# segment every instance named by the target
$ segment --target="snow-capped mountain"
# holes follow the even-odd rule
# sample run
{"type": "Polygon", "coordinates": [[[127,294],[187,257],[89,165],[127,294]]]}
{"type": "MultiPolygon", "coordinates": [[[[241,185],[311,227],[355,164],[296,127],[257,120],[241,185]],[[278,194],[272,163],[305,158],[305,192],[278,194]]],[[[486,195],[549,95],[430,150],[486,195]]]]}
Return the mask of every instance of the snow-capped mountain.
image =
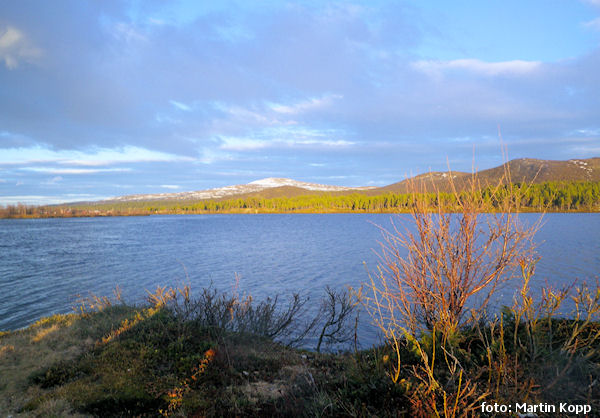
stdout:
{"type": "Polygon", "coordinates": [[[261,180],[253,181],[244,186],[258,186],[264,189],[268,188],[285,186],[289,186],[301,188],[308,190],[319,191],[336,191],[359,190],[369,189],[371,187],[348,187],[311,183],[298,181],[286,178],[266,178],[261,180]]]}
{"type": "Polygon", "coordinates": [[[173,193],[147,194],[126,195],[109,199],[106,201],[118,201],[122,202],[131,201],[162,200],[199,200],[221,198],[250,193],[259,192],[266,189],[288,186],[304,189],[308,191],[342,191],[365,190],[371,189],[373,187],[347,187],[312,183],[304,182],[286,178],[265,178],[241,185],[235,185],[205,190],[173,193]]]}

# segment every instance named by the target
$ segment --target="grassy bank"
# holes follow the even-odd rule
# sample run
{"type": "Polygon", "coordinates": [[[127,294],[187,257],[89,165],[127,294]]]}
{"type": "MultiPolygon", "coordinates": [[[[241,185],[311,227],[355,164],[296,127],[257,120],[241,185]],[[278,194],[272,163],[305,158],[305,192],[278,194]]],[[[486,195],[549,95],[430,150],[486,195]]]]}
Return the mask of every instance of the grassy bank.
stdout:
{"type": "MultiPolygon", "coordinates": [[[[188,291],[168,292],[159,289],[143,307],[111,302],[107,298],[80,313],[45,318],[22,330],[3,333],[0,337],[0,410],[15,416],[286,416],[294,415],[307,416],[370,415],[376,411],[392,415],[405,408],[402,388],[390,382],[378,349],[354,354],[327,354],[297,349],[277,341],[284,337],[288,343],[299,336],[295,333],[305,322],[297,322],[298,304],[293,299],[279,310],[274,299],[261,303],[204,290],[197,300],[181,296],[188,291]]],[[[324,317],[315,335],[342,335],[326,324],[336,315],[324,317]]]]}
{"type": "MultiPolygon", "coordinates": [[[[280,337],[290,342],[299,328],[293,301],[278,308],[274,301],[260,302],[219,294],[206,289],[198,298],[190,298],[189,290],[168,291],[159,288],[142,307],[98,298],[79,313],[45,318],[22,330],[3,333],[0,337],[0,411],[15,416],[421,416],[452,416],[479,415],[481,402],[505,404],[523,403],[530,404],[566,402],[593,406],[592,416],[600,415],[600,359],[598,339],[600,323],[582,317],[568,320],[546,316],[530,317],[517,307],[506,308],[500,316],[459,330],[450,336],[436,331],[416,336],[406,332],[397,342],[366,350],[334,354],[296,349],[282,343],[280,337]]],[[[598,302],[598,295],[588,289],[575,294],[590,308],[598,302]]],[[[331,316],[325,315],[314,329],[318,336],[331,316]]],[[[327,335],[338,335],[333,327],[327,335]]]]}

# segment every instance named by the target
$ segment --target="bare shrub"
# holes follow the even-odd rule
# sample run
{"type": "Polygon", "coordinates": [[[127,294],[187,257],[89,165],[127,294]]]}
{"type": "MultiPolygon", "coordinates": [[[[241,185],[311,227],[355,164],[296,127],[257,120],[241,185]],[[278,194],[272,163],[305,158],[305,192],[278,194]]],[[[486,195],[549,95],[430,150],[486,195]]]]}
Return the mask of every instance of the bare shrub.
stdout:
{"type": "Polygon", "coordinates": [[[477,405],[491,393],[480,386],[480,370],[467,370],[462,362],[469,360],[469,353],[461,347],[461,330],[479,323],[485,318],[485,310],[499,286],[513,278],[521,260],[532,258],[534,251],[533,237],[539,226],[539,222],[528,225],[519,220],[520,203],[527,187],[513,185],[506,164],[505,175],[496,186],[482,185],[475,173],[458,188],[451,173],[447,176],[449,193],[441,193],[431,175],[431,182],[412,183],[410,222],[392,223],[392,229],[381,228],[383,237],[376,274],[370,276],[369,294],[361,297],[364,305],[395,354],[395,358],[391,363],[390,376],[394,382],[404,384],[411,404],[411,414],[418,416],[459,416],[475,415],[477,405]],[[406,352],[420,360],[408,367],[403,366],[401,358],[406,352]]]}
{"type": "Polygon", "coordinates": [[[450,194],[441,194],[431,182],[434,193],[425,193],[427,184],[412,183],[412,208],[408,225],[401,220],[402,228],[393,223],[391,231],[381,227],[383,238],[379,255],[380,259],[375,278],[371,278],[371,295],[364,300],[379,328],[390,338],[399,328],[407,328],[414,335],[437,328],[453,332],[466,322],[478,319],[499,285],[511,278],[519,259],[530,256],[535,248],[532,239],[540,223],[525,225],[518,217],[523,189],[510,184],[510,176],[507,171],[501,182],[484,193],[475,173],[460,192],[449,175],[450,194]]]}
{"type": "Polygon", "coordinates": [[[321,307],[317,319],[320,324],[320,330],[316,348],[317,353],[321,351],[321,347],[324,342],[328,345],[348,343],[356,334],[356,328],[358,320],[358,313],[355,318],[355,327],[350,326],[348,322],[356,311],[357,306],[356,302],[349,291],[335,290],[327,286],[325,290],[326,294],[321,303],[321,307]]]}
{"type": "Polygon", "coordinates": [[[258,335],[284,343],[289,346],[297,346],[305,343],[310,338],[315,338],[317,353],[324,346],[340,345],[348,342],[355,337],[356,329],[348,323],[357,311],[357,303],[349,291],[326,288],[318,310],[311,319],[306,305],[310,298],[294,293],[284,303],[279,296],[269,297],[261,301],[254,300],[251,295],[239,296],[236,291],[231,294],[220,292],[212,287],[203,288],[196,297],[192,298],[189,285],[178,289],[159,292],[160,288],[154,293],[154,297],[168,294],[170,299],[162,303],[172,309],[181,324],[205,327],[216,333],[229,332],[258,335]]]}
{"type": "Polygon", "coordinates": [[[227,332],[234,332],[246,334],[253,334],[282,341],[289,345],[294,345],[302,341],[307,334],[314,328],[315,322],[309,323],[302,322],[302,313],[308,299],[302,297],[298,294],[293,294],[286,304],[282,304],[279,297],[269,298],[256,303],[251,296],[239,296],[235,294],[230,295],[218,291],[211,287],[203,288],[195,299],[191,297],[188,286],[173,296],[173,303],[169,305],[175,314],[182,322],[208,328],[216,333],[227,332]]]}

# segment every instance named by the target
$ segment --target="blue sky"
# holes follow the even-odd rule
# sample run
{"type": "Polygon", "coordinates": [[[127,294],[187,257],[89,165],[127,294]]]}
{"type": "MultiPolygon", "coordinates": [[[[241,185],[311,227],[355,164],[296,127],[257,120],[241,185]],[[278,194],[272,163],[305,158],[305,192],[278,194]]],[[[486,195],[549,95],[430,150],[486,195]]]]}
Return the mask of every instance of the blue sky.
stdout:
{"type": "Polygon", "coordinates": [[[97,199],[127,194],[187,191],[245,183],[265,177],[288,177],[304,181],[351,186],[389,184],[428,170],[471,170],[473,159],[480,170],[503,162],[498,127],[510,158],[570,159],[600,156],[600,0],[456,1],[365,1],[361,2],[285,1],[50,1],[14,0],[0,3],[0,204],[24,203],[35,204],[97,199]]]}

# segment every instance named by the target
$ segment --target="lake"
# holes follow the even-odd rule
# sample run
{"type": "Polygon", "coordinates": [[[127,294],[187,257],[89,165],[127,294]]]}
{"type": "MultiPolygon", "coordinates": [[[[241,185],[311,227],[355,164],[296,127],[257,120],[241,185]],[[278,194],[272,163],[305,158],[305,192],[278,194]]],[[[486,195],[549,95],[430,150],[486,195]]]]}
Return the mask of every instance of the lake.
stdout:
{"type": "MultiPolygon", "coordinates": [[[[410,219],[407,215],[371,214],[260,214],[256,215],[206,215],[12,220],[0,220],[0,330],[18,329],[50,314],[71,312],[80,295],[110,295],[118,284],[126,300],[139,301],[145,296],[145,289],[153,290],[159,285],[175,286],[188,282],[195,291],[211,284],[219,290],[233,290],[236,285],[235,275],[239,275],[238,292],[250,294],[256,299],[299,292],[311,298],[309,302],[316,306],[326,285],[336,288],[358,287],[369,279],[366,269],[375,271],[378,259],[375,253],[382,235],[376,225],[388,227],[392,218],[410,219]]],[[[537,266],[532,288],[537,289],[546,282],[559,286],[570,283],[575,279],[593,281],[600,273],[600,214],[547,214],[535,239],[541,259],[537,266]]],[[[360,335],[364,346],[374,342],[375,337],[367,318],[363,318],[360,335]]],[[[510,303],[514,289],[508,286],[501,290],[495,304],[510,303]]],[[[522,214],[525,221],[532,222],[540,217],[535,214],[522,214]]]]}

